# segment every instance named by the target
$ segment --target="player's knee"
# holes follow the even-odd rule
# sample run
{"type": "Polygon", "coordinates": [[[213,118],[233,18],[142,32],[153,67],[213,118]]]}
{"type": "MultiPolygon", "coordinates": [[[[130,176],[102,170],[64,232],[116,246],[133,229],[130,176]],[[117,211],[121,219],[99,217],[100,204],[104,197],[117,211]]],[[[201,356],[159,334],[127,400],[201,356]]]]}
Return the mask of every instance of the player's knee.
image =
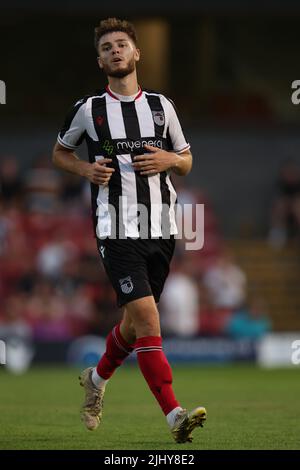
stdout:
{"type": "Polygon", "coordinates": [[[130,344],[134,342],[136,339],[136,332],[133,324],[131,323],[132,324],[128,325],[127,332],[128,337],[128,341],[130,344]]]}
{"type": "Polygon", "coordinates": [[[125,320],[123,319],[122,323],[121,324],[121,333],[125,340],[130,344],[134,343],[136,340],[136,332],[133,324],[131,321],[125,320]]]}
{"type": "Polygon", "coordinates": [[[137,337],[156,336],[160,336],[160,328],[156,321],[147,320],[136,325],[136,331],[137,337]]]}
{"type": "Polygon", "coordinates": [[[145,301],[130,306],[131,320],[136,333],[136,337],[155,336],[160,336],[160,326],[158,314],[156,308],[153,308],[153,304],[145,301]]]}

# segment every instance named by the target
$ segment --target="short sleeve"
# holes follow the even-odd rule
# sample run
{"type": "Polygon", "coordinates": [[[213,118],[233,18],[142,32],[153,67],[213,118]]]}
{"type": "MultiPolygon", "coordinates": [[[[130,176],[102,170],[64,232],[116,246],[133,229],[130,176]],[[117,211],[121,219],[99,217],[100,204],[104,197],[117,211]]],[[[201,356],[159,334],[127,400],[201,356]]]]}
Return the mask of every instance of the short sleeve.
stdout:
{"type": "Polygon", "coordinates": [[[167,135],[171,142],[173,147],[173,150],[177,153],[181,153],[189,149],[191,145],[187,141],[184,135],[177,113],[173,102],[167,98],[165,98],[165,105],[167,112],[168,120],[167,135]]]}
{"type": "Polygon", "coordinates": [[[58,134],[57,141],[63,146],[70,149],[76,149],[82,142],[85,136],[85,106],[87,100],[83,99],[76,102],[67,115],[63,126],[58,134]]]}

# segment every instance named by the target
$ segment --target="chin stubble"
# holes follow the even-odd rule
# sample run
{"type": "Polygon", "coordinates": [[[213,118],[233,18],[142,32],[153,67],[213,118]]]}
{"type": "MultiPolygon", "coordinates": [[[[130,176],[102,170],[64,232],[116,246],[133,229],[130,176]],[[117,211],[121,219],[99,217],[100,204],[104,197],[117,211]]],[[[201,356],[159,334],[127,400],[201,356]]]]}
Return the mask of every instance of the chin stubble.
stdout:
{"type": "Polygon", "coordinates": [[[123,78],[128,75],[132,73],[135,69],[135,62],[133,58],[128,64],[126,68],[122,70],[118,70],[114,71],[109,67],[104,67],[104,71],[106,74],[108,76],[116,78],[123,78]]]}

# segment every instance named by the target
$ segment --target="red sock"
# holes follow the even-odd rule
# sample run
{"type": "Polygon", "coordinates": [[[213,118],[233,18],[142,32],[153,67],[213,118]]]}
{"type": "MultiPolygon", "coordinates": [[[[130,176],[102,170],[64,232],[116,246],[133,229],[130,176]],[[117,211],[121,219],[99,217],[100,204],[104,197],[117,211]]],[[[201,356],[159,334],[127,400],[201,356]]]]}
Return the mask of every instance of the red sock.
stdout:
{"type": "Polygon", "coordinates": [[[125,340],[122,336],[120,330],[120,324],[117,324],[109,334],[106,340],[106,350],[104,354],[100,360],[97,366],[97,371],[98,375],[104,379],[109,379],[117,367],[119,367],[127,356],[132,352],[134,348],[128,343],[125,340]]]}
{"type": "Polygon", "coordinates": [[[156,398],[165,415],[166,415],[176,407],[180,406],[175,397],[172,387],[172,370],[162,349],[162,338],[155,336],[141,337],[136,341],[135,345],[139,366],[152,392],[156,398]]]}

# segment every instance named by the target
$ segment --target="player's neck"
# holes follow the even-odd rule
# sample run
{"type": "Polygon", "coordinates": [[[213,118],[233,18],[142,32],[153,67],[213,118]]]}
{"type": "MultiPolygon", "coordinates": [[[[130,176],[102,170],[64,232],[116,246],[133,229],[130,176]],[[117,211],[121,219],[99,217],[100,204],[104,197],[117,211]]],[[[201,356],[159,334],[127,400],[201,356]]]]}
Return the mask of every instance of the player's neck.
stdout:
{"type": "Polygon", "coordinates": [[[109,77],[108,78],[109,87],[111,91],[124,96],[131,96],[137,93],[139,89],[137,78],[136,71],[135,71],[123,78],[109,77]]]}

